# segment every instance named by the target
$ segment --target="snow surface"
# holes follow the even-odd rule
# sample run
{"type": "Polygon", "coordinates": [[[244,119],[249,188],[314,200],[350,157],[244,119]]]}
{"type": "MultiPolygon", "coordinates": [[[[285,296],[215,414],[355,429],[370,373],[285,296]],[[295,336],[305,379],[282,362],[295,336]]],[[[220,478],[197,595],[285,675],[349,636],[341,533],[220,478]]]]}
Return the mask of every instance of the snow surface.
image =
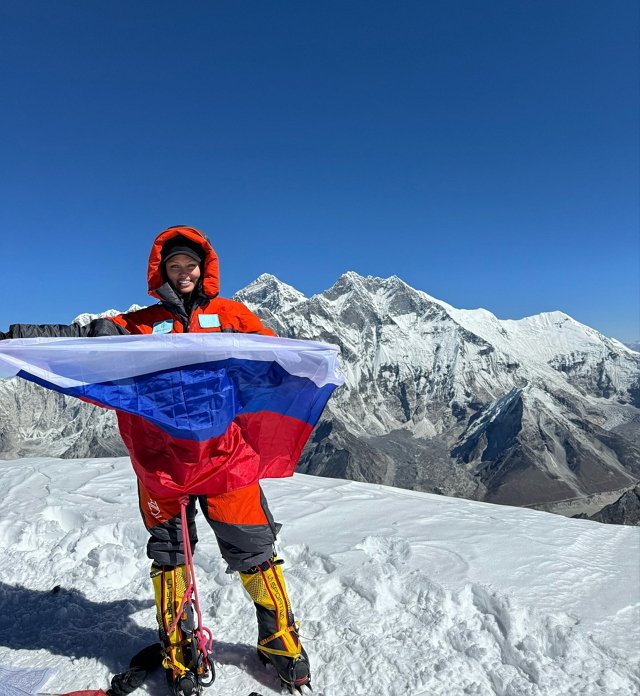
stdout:
{"type": "MultiPolygon", "coordinates": [[[[640,687],[640,529],[563,518],[545,513],[346,481],[297,475],[290,479],[263,482],[276,518],[285,524],[279,540],[290,591],[312,665],[314,693],[318,696],[376,695],[449,696],[466,695],[535,696],[636,695],[640,687]]],[[[144,548],[147,536],[138,513],[134,477],[127,458],[77,460],[29,459],[0,462],[0,483],[5,493],[0,519],[0,602],[0,667],[56,668],[44,691],[52,693],[88,688],[107,688],[112,673],[123,670],[136,650],[156,640],[154,609],[144,548]]],[[[235,575],[227,575],[212,533],[202,521],[195,559],[206,622],[216,635],[217,682],[205,693],[244,696],[255,690],[267,696],[280,691],[272,671],[262,666],[255,655],[256,628],[253,608],[235,575]]],[[[160,673],[151,678],[140,692],[159,696],[167,691],[160,673]]]]}

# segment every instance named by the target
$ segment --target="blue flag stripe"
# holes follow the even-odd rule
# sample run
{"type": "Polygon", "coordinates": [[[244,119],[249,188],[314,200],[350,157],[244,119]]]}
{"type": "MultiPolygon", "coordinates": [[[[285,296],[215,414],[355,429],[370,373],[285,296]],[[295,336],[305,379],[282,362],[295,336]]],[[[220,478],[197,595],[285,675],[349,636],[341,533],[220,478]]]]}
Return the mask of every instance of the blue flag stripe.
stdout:
{"type": "Polygon", "coordinates": [[[279,363],[232,358],[159,371],[121,380],[63,388],[22,371],[18,376],[64,394],[83,398],[105,406],[143,417],[174,437],[189,440],[202,441],[222,435],[236,416],[243,413],[273,412],[315,425],[336,385],[330,383],[320,388],[308,378],[291,375],[279,363]]]}

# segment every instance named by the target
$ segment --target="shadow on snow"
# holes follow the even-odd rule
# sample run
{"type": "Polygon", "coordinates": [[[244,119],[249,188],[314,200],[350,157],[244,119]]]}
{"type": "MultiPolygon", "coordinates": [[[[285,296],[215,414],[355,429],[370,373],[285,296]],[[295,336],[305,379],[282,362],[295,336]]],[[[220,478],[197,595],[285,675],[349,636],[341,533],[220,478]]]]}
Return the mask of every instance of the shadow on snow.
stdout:
{"type": "Polygon", "coordinates": [[[57,587],[50,591],[41,591],[0,583],[0,644],[14,650],[33,650],[44,649],[51,653],[71,658],[87,658],[99,660],[114,674],[126,669],[132,656],[145,646],[158,640],[156,631],[139,626],[131,617],[134,613],[153,606],[153,600],[124,600],[102,603],[92,602],[78,591],[57,587]]]}
{"type": "MultiPolygon", "coordinates": [[[[102,603],[89,601],[79,590],[56,587],[50,591],[41,591],[0,583],[0,644],[13,650],[42,650],[71,659],[88,658],[104,664],[111,675],[124,671],[133,655],[146,646],[158,640],[157,631],[138,625],[132,617],[135,613],[154,606],[153,600],[133,600],[127,599],[102,603]]],[[[280,691],[279,682],[274,671],[263,667],[257,656],[255,646],[215,641],[214,657],[216,665],[234,665],[265,687],[280,691]]],[[[151,676],[147,688],[151,694],[166,694],[166,683],[161,669],[151,676]]]]}

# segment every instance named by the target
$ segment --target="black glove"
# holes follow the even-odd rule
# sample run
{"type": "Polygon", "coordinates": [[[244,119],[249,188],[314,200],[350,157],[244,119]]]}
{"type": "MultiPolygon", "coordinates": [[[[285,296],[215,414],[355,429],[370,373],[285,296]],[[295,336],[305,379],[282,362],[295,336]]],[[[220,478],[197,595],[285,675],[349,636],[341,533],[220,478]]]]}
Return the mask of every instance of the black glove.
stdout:
{"type": "Polygon", "coordinates": [[[148,674],[162,665],[163,657],[161,643],[155,643],[145,648],[135,655],[131,660],[129,669],[126,672],[116,675],[112,678],[111,685],[107,692],[108,696],[126,696],[139,687],[145,680],[148,674]]]}
{"type": "Polygon", "coordinates": [[[129,333],[126,329],[108,319],[102,318],[98,318],[91,321],[89,325],[82,328],[87,332],[83,335],[90,337],[99,337],[117,335],[128,335],[129,333]]]}

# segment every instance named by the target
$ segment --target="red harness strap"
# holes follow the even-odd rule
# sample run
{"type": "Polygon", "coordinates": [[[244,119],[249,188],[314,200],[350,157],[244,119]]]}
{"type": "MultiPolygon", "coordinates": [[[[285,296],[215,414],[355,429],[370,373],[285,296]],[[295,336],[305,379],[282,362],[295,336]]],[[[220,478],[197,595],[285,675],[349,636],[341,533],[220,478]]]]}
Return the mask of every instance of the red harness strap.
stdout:
{"type": "Polygon", "coordinates": [[[213,638],[212,631],[203,624],[202,615],[198,596],[194,565],[188,528],[187,509],[189,502],[189,496],[184,496],[180,499],[181,511],[181,521],[187,586],[174,622],[167,633],[171,635],[176,628],[181,617],[186,604],[192,606],[197,617],[197,623],[193,632],[200,658],[198,666],[198,682],[203,686],[209,686],[215,677],[211,662],[213,651],[213,638]],[[210,681],[206,682],[208,673],[210,681]]]}

